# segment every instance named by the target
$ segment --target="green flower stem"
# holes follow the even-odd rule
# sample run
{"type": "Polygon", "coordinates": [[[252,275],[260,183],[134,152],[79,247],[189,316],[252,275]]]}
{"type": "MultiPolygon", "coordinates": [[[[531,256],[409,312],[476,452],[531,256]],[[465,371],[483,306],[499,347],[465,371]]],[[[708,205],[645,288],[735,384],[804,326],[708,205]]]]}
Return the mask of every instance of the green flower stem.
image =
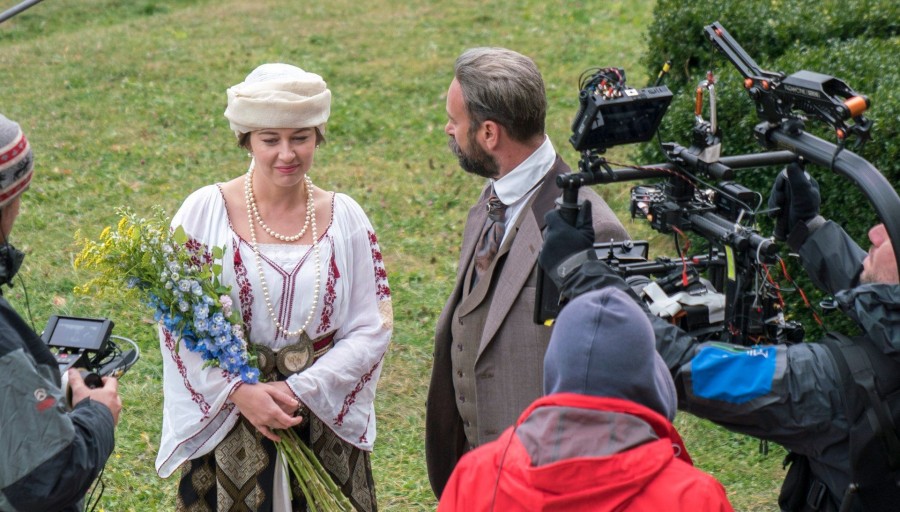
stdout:
{"type": "Polygon", "coordinates": [[[298,434],[291,429],[277,431],[282,437],[282,442],[276,443],[278,447],[298,481],[312,511],[320,509],[324,512],[353,512],[354,509],[348,498],[344,495],[309,447],[300,439],[298,434]]]}

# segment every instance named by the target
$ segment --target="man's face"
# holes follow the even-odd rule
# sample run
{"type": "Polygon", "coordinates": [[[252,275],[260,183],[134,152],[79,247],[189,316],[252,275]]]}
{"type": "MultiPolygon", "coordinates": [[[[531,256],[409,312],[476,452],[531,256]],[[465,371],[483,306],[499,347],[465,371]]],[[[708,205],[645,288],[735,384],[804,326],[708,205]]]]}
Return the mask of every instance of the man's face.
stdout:
{"type": "Polygon", "coordinates": [[[868,235],[872,245],[867,257],[863,260],[863,270],[860,276],[861,283],[875,283],[900,284],[900,280],[894,250],[884,224],[878,224],[869,231],[868,235]]]}
{"type": "Polygon", "coordinates": [[[13,225],[19,213],[21,201],[21,194],[3,207],[2,216],[0,216],[0,235],[2,235],[2,241],[8,241],[8,238],[12,230],[13,225]]]}
{"type": "Polygon", "coordinates": [[[461,168],[467,172],[486,178],[496,178],[499,173],[499,167],[494,157],[485,150],[477,139],[478,127],[472,126],[465,106],[461,88],[458,82],[455,78],[451,83],[447,97],[447,108],[448,121],[445,127],[445,133],[449,136],[448,145],[452,153],[457,156],[461,168]]]}

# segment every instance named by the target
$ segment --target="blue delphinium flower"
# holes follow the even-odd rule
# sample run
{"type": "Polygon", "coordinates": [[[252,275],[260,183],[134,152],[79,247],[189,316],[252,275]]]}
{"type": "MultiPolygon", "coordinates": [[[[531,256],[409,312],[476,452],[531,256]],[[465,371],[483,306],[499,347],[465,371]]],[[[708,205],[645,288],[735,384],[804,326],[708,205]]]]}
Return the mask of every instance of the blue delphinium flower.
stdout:
{"type": "Polygon", "coordinates": [[[231,341],[231,337],[227,335],[223,334],[215,337],[215,343],[217,347],[221,350],[225,350],[231,341]]]}
{"type": "Polygon", "coordinates": [[[193,311],[195,319],[204,319],[204,320],[208,318],[209,310],[209,305],[204,302],[203,303],[195,304],[193,307],[193,311]]]}
{"type": "Polygon", "coordinates": [[[206,318],[202,318],[195,315],[194,322],[194,326],[198,333],[205,333],[208,329],[208,322],[206,318]]]}
{"type": "Polygon", "coordinates": [[[254,384],[258,382],[259,377],[260,373],[258,369],[253,367],[245,366],[241,369],[240,376],[243,381],[247,383],[254,384]]]}
{"type": "Polygon", "coordinates": [[[197,351],[197,339],[192,336],[183,336],[182,339],[184,342],[186,348],[191,351],[197,351]]]}

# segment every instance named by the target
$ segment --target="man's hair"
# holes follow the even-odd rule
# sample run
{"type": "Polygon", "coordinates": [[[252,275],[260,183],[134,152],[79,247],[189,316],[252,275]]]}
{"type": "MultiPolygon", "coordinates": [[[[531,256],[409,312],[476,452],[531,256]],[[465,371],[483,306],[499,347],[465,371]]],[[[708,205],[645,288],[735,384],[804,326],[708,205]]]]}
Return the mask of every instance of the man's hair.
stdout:
{"type": "Polygon", "coordinates": [[[530,58],[508,49],[483,47],[469,49],[458,57],[455,67],[455,76],[460,85],[465,105],[473,127],[477,127],[487,120],[491,120],[503,126],[514,140],[524,142],[538,135],[544,134],[547,103],[543,79],[536,65],[530,58]]]}

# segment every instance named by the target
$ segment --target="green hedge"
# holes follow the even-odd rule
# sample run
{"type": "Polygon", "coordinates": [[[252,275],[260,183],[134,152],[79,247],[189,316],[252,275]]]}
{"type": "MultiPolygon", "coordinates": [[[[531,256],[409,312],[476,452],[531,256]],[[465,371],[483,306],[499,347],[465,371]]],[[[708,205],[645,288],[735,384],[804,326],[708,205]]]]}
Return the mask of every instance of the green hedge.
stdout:
{"type": "Polygon", "coordinates": [[[659,0],[655,5],[654,20],[648,30],[648,50],[643,60],[646,67],[655,73],[661,64],[659,56],[665,56],[673,61],[673,73],[669,80],[682,85],[688,81],[694,84],[698,69],[702,72],[713,62],[720,62],[722,57],[714,54],[701,29],[706,25],[718,20],[728,30],[757,62],[766,69],[765,64],[786,53],[799,44],[807,46],[824,46],[833,44],[833,40],[874,39],[888,38],[900,33],[900,5],[894,0],[748,0],[744,1],[716,0],[705,2],[694,2],[682,0],[659,0]]]}
{"type": "MultiPolygon", "coordinates": [[[[856,91],[869,97],[871,104],[866,116],[873,121],[872,138],[864,147],[855,151],[879,169],[891,183],[900,183],[900,171],[896,162],[900,156],[900,139],[892,134],[900,124],[900,71],[897,59],[900,49],[900,3],[895,0],[805,1],[690,2],[682,0],[658,0],[649,32],[649,45],[643,61],[651,75],[655,76],[662,62],[668,58],[674,64],[664,83],[673,91],[674,98],[660,129],[662,141],[675,141],[688,147],[694,118],[694,90],[710,68],[717,77],[718,121],[723,133],[723,155],[763,151],[751,134],[759,120],[737,70],[706,38],[703,26],[719,21],[762,69],[791,74],[802,69],[838,77],[856,91]]],[[[878,220],[874,210],[861,192],[846,179],[823,168],[809,166],[808,170],[819,180],[823,198],[822,214],[842,224],[861,245],[867,247],[866,231],[878,220]]],[[[737,181],[767,196],[778,168],[738,170],[737,181]]],[[[806,122],[806,131],[830,141],[837,141],[831,128],[819,121],[806,122]]],[[[637,148],[641,162],[660,162],[663,158],[655,143],[637,148]]],[[[767,231],[772,224],[764,219],[761,227],[767,231]]]]}

